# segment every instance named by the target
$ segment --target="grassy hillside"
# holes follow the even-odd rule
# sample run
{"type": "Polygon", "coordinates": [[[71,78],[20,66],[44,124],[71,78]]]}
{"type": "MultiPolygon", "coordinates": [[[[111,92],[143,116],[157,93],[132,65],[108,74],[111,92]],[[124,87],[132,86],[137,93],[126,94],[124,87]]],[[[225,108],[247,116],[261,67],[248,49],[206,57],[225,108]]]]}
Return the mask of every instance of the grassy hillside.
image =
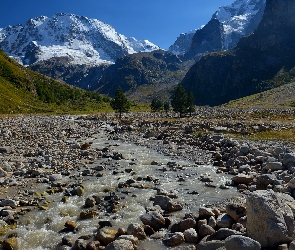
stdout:
{"type": "Polygon", "coordinates": [[[4,114],[11,113],[46,113],[51,112],[55,113],[82,112],[91,112],[110,109],[109,106],[109,98],[103,96],[99,94],[79,89],[58,81],[52,79],[35,72],[20,65],[8,56],[0,49],[0,113],[4,114]]]}
{"type": "Polygon", "coordinates": [[[259,93],[242,98],[232,101],[222,106],[232,108],[259,108],[263,109],[264,108],[268,109],[271,108],[290,108],[295,107],[295,82],[287,84],[259,93]]]}

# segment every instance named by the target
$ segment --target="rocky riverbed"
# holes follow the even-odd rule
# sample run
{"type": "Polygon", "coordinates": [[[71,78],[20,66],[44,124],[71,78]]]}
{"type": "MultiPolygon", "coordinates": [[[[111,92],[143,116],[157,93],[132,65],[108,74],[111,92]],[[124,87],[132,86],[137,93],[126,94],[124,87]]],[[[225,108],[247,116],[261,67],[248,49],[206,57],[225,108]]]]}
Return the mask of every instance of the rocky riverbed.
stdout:
{"type": "MultiPolygon", "coordinates": [[[[292,128],[293,124],[292,119],[285,122],[255,120],[251,123],[245,120],[223,119],[219,117],[235,117],[243,112],[229,110],[215,111],[204,109],[195,113],[195,119],[178,119],[163,117],[153,114],[130,114],[119,122],[114,115],[84,116],[29,116],[1,117],[0,134],[0,200],[1,212],[0,229],[2,249],[166,249],[173,246],[179,249],[294,249],[294,222],[295,156],[291,146],[281,142],[256,142],[230,139],[224,132],[229,131],[244,134],[254,130],[292,128]],[[205,120],[200,117],[212,118],[205,120]]],[[[293,111],[279,111],[284,113],[293,111]]]]}

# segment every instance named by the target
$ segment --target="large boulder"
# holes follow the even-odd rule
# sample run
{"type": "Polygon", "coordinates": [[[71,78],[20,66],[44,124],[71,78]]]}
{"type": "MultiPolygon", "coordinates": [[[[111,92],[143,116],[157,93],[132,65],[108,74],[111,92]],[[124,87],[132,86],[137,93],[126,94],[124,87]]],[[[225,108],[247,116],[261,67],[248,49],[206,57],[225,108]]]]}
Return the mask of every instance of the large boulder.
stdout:
{"type": "Polygon", "coordinates": [[[294,235],[294,219],[292,211],[290,207],[284,203],[284,199],[278,196],[274,191],[270,190],[260,190],[252,193],[247,197],[247,233],[249,237],[259,242],[263,248],[267,247],[272,248],[276,247],[281,244],[286,243],[290,243],[294,235]]]}
{"type": "Polygon", "coordinates": [[[239,235],[233,235],[226,238],[225,242],[225,246],[226,250],[238,250],[236,249],[243,250],[260,250],[261,248],[261,247],[260,243],[250,238],[239,235]]]}

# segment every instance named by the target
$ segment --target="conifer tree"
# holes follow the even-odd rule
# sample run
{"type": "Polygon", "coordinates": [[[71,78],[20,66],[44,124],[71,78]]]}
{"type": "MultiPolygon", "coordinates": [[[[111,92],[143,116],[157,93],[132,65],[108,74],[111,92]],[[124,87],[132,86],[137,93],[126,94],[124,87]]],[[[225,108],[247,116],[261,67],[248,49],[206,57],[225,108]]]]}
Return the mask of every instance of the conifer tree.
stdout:
{"type": "Polygon", "coordinates": [[[158,100],[160,99],[154,98],[152,101],[150,107],[151,105],[151,110],[154,112],[158,112],[162,110],[163,109],[163,105],[162,101],[158,100]]]}
{"type": "Polygon", "coordinates": [[[184,89],[181,84],[178,84],[176,87],[171,103],[172,106],[174,111],[177,112],[179,112],[180,117],[182,117],[183,113],[185,113],[187,110],[187,94],[185,90],[184,89]]]}
{"type": "Polygon", "coordinates": [[[189,91],[187,97],[187,113],[188,111],[191,117],[192,113],[193,112],[195,111],[194,99],[194,96],[192,92],[193,91],[189,91]]]}
{"type": "Polygon", "coordinates": [[[124,94],[121,88],[119,87],[116,92],[115,98],[111,101],[110,106],[111,104],[112,109],[119,113],[119,118],[121,119],[123,111],[124,112],[128,112],[130,109],[130,103],[124,94]]]}

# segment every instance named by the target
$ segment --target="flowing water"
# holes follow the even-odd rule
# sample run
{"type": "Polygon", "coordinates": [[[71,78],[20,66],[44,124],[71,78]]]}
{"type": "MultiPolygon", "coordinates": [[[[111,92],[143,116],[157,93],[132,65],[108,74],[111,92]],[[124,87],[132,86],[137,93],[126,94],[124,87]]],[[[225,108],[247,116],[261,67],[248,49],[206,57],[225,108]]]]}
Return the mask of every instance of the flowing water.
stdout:
{"type": "MultiPolygon", "coordinates": [[[[139,216],[145,213],[145,207],[153,204],[150,198],[155,196],[156,192],[155,188],[161,188],[178,196],[177,202],[184,204],[184,209],[173,214],[172,220],[179,221],[184,214],[190,212],[197,214],[199,206],[219,201],[236,195],[236,189],[232,188],[225,190],[205,186],[199,179],[201,175],[210,176],[218,186],[226,182],[231,177],[215,173],[215,169],[211,166],[197,166],[192,162],[176,159],[166,156],[148,148],[129,143],[107,140],[107,133],[102,132],[92,138],[93,143],[91,147],[100,149],[106,147],[114,151],[121,153],[125,158],[121,160],[101,159],[94,160],[92,165],[87,165],[91,168],[102,165],[106,168],[101,172],[104,175],[100,177],[92,176],[85,176],[82,184],[85,189],[85,193],[82,197],[76,196],[70,196],[67,203],[60,202],[64,194],[56,194],[45,197],[50,202],[49,209],[45,211],[35,209],[20,219],[19,224],[17,229],[19,249],[25,250],[40,249],[55,249],[56,245],[61,242],[61,238],[66,234],[59,233],[64,227],[66,220],[77,221],[79,229],[75,234],[69,233],[76,239],[83,235],[90,235],[97,230],[99,221],[110,220],[116,228],[122,227],[127,228],[128,224],[137,222],[140,223],[139,216]],[[85,220],[79,220],[79,215],[83,208],[86,198],[93,195],[97,195],[103,197],[110,194],[107,192],[113,192],[119,197],[120,209],[115,213],[110,213],[100,211],[98,216],[93,219],[85,220]],[[118,189],[117,184],[131,179],[136,180],[141,186],[118,189]],[[175,162],[176,168],[171,168],[166,164],[170,162],[175,162]],[[147,176],[152,180],[158,180],[154,182],[145,180],[147,176]],[[153,161],[159,163],[156,165],[150,165],[153,161]]],[[[166,249],[162,244],[160,240],[147,240],[140,243],[143,248],[148,249],[166,249]]]]}

